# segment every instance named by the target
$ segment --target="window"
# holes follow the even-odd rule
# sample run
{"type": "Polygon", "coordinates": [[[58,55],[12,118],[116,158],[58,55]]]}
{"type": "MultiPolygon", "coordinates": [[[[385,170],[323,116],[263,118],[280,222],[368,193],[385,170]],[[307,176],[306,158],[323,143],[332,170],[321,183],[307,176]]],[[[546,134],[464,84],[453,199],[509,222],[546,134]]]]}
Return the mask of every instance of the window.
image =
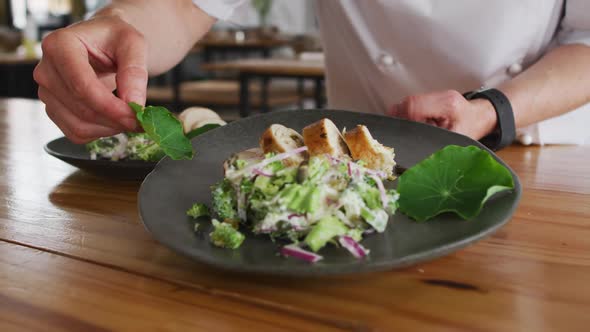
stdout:
{"type": "Polygon", "coordinates": [[[22,29],[26,26],[27,10],[33,15],[38,22],[42,22],[46,21],[51,17],[57,17],[70,14],[72,8],[71,4],[71,0],[9,0],[11,5],[13,21],[13,25],[17,28],[22,29]]]}

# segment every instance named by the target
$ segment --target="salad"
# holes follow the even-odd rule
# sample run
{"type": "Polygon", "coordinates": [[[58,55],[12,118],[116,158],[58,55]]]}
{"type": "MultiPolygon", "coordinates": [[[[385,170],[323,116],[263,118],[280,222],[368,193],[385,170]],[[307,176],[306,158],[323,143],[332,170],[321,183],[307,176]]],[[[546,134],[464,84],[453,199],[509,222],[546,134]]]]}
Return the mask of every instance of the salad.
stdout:
{"type": "Polygon", "coordinates": [[[130,102],[131,109],[136,113],[137,119],[145,131],[144,133],[124,133],[113,136],[100,138],[85,145],[92,160],[101,159],[108,159],[115,161],[124,159],[156,162],[167,155],[174,159],[190,159],[194,154],[189,140],[207,131],[226,124],[215,112],[209,109],[198,107],[192,107],[185,110],[176,117],[164,107],[150,106],[144,107],[130,102]]]}
{"type": "Polygon", "coordinates": [[[113,161],[117,161],[122,159],[141,160],[151,162],[156,162],[163,158],[165,154],[158,144],[151,139],[144,133],[122,133],[117,135],[108,137],[100,138],[87,144],[86,147],[90,154],[91,160],[102,159],[109,159],[113,161]]]}
{"type": "MultiPolygon", "coordinates": [[[[358,126],[349,132],[340,132],[330,120],[324,119],[305,128],[302,136],[293,130],[277,124],[270,126],[262,136],[259,148],[237,153],[224,163],[225,175],[224,179],[212,187],[212,205],[214,230],[210,235],[211,242],[218,246],[233,249],[239,248],[245,238],[238,228],[248,228],[252,233],[266,235],[273,239],[281,239],[291,243],[281,248],[281,254],[315,262],[322,258],[316,253],[329,244],[344,248],[357,258],[364,258],[370,252],[360,244],[365,236],[374,232],[381,233],[387,228],[389,217],[396,212],[399,195],[394,189],[386,189],[386,182],[393,179],[394,156],[393,149],[385,147],[372,138],[366,126],[358,126]]],[[[209,215],[209,210],[202,204],[196,204],[186,213],[194,218],[209,215]]]]}

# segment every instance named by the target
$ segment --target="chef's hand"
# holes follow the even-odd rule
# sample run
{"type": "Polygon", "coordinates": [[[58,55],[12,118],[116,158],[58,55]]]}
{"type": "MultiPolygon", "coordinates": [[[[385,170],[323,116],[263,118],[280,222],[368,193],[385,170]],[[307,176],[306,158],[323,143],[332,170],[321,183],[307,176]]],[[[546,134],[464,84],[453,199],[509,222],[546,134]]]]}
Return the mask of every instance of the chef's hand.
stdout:
{"type": "Polygon", "coordinates": [[[46,113],[73,143],[85,143],[99,137],[109,136],[125,131],[135,130],[137,126],[134,114],[126,103],[132,101],[141,104],[145,103],[147,82],[146,43],[141,33],[116,15],[105,15],[53,32],[44,39],[42,44],[43,58],[35,69],[34,78],[39,85],[38,96],[46,105],[46,113]],[[115,87],[120,98],[113,95],[115,87]]]}
{"type": "Polygon", "coordinates": [[[461,93],[450,89],[449,91],[437,92],[427,94],[410,96],[406,97],[402,102],[393,106],[387,113],[392,116],[428,124],[463,134],[477,140],[482,138],[493,131],[496,125],[497,119],[493,106],[489,101],[482,99],[466,100],[461,93]]]}

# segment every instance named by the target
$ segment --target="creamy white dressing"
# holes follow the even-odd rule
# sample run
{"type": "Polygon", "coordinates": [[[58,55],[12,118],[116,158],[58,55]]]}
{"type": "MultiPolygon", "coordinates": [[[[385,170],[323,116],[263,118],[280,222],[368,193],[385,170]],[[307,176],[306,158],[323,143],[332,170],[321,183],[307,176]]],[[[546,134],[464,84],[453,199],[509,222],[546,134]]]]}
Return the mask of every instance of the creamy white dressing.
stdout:
{"type": "Polygon", "coordinates": [[[288,213],[282,213],[270,212],[255,226],[254,231],[258,233],[270,233],[279,229],[277,224],[281,221],[287,221],[290,214],[288,213]]]}
{"type": "Polygon", "coordinates": [[[346,189],[340,197],[339,202],[342,206],[348,219],[356,219],[360,218],[361,214],[361,210],[365,207],[365,203],[360,195],[351,189],[346,189]]]}
{"type": "Polygon", "coordinates": [[[365,221],[374,228],[377,232],[381,233],[385,231],[388,221],[389,217],[386,211],[382,210],[378,209],[380,210],[375,210],[371,211],[373,215],[373,218],[365,221]]]}
{"type": "Polygon", "coordinates": [[[118,144],[114,147],[110,156],[112,160],[118,160],[126,157],[126,152],[127,148],[128,140],[127,136],[124,134],[118,134],[114,136],[118,139],[118,144]]]}

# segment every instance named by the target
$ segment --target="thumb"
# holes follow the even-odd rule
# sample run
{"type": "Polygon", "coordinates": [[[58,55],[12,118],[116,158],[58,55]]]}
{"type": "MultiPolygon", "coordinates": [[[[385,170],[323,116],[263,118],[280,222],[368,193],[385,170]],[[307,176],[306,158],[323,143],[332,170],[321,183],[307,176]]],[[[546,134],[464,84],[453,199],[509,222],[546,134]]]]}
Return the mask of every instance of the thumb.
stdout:
{"type": "Polygon", "coordinates": [[[134,29],[127,29],[117,41],[119,46],[116,48],[115,59],[117,63],[116,81],[118,94],[121,99],[126,102],[134,102],[144,106],[146,99],[146,93],[148,77],[147,66],[147,45],[142,35],[134,29]]]}

